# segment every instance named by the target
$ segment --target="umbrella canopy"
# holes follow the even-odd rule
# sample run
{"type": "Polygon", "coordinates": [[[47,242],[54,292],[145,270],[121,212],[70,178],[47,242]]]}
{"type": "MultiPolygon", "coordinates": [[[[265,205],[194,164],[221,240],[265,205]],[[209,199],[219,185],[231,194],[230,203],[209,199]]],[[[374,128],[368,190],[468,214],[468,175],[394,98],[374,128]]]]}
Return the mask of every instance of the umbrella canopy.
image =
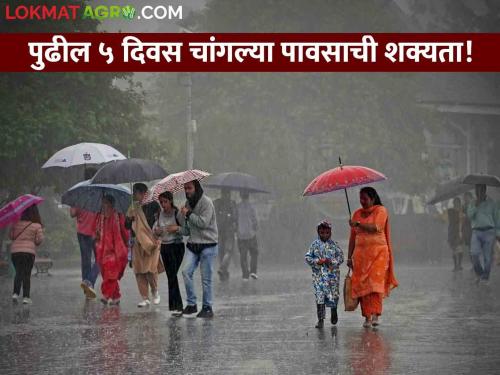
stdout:
{"type": "Polygon", "coordinates": [[[149,181],[161,179],[167,176],[167,172],[159,165],[153,161],[142,159],[130,158],[132,159],[119,160],[108,163],[99,169],[92,180],[92,184],[116,184],[143,181],[149,181]]]}
{"type": "Polygon", "coordinates": [[[442,184],[437,187],[434,197],[430,200],[429,200],[428,204],[432,205],[441,202],[446,201],[455,197],[463,194],[471,190],[473,186],[466,184],[462,184],[463,178],[459,178],[452,180],[442,184]]]}
{"type": "Polygon", "coordinates": [[[189,170],[173,174],[168,176],[154,185],[151,192],[149,192],[143,201],[143,205],[154,200],[158,200],[159,195],[160,195],[164,192],[169,191],[175,193],[182,191],[184,188],[184,184],[196,180],[200,180],[210,175],[210,173],[199,170],[189,170]]]}
{"type": "Polygon", "coordinates": [[[229,189],[230,190],[247,191],[253,193],[269,193],[269,192],[256,177],[248,174],[236,172],[229,172],[215,175],[208,178],[204,185],[211,188],[229,189]]]}
{"type": "Polygon", "coordinates": [[[500,179],[496,176],[492,175],[480,174],[469,174],[464,178],[462,182],[463,184],[474,185],[485,185],[495,187],[500,187],[500,179]]]}
{"type": "Polygon", "coordinates": [[[388,179],[387,177],[381,173],[370,168],[359,166],[343,166],[340,157],[339,159],[339,167],[327,171],[316,177],[305,189],[303,195],[308,196],[316,195],[339,190],[344,190],[349,214],[351,218],[351,210],[347,190],[348,188],[380,181],[388,179]]]}
{"type": "Polygon", "coordinates": [[[82,143],[67,147],[55,153],[41,168],[49,168],[56,167],[67,168],[80,165],[99,164],[106,163],[115,160],[119,160],[126,159],[126,157],[118,151],[112,147],[104,144],[94,143],[82,143]]]}
{"type": "Polygon", "coordinates": [[[39,203],[43,202],[43,198],[31,194],[27,194],[21,196],[10,202],[0,209],[0,229],[14,222],[18,221],[21,217],[23,212],[30,207],[34,205],[38,205],[39,203]]]}
{"type": "Polygon", "coordinates": [[[131,194],[130,189],[120,185],[102,184],[92,184],[90,179],[77,184],[63,194],[61,202],[72,207],[76,207],[93,212],[100,212],[102,205],[102,198],[105,194],[113,196],[115,200],[114,208],[121,213],[126,213],[131,201],[131,194]]]}
{"type": "Polygon", "coordinates": [[[381,173],[370,168],[359,166],[341,166],[325,172],[315,178],[305,189],[303,195],[308,196],[316,195],[349,188],[361,185],[365,185],[371,183],[385,180],[388,178],[381,173]]]}

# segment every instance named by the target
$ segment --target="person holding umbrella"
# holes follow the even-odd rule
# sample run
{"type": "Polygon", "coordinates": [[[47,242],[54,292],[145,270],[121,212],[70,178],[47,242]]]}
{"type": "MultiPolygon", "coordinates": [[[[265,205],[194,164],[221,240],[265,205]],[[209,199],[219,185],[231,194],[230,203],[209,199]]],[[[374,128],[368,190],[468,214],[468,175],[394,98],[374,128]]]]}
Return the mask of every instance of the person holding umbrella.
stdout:
{"type": "Polygon", "coordinates": [[[114,208],[115,200],[112,195],[104,195],[102,199],[102,210],[97,219],[96,242],[96,259],[100,269],[103,280],[101,286],[102,299],[101,300],[104,304],[115,305],[119,304],[121,295],[119,285],[119,281],[122,277],[127,264],[127,252],[128,232],[125,227],[125,218],[123,214],[119,214],[114,208]]]}
{"type": "Polygon", "coordinates": [[[36,248],[41,245],[44,238],[42,223],[38,209],[36,205],[31,205],[22,214],[20,220],[15,223],[11,228],[9,237],[13,241],[11,245],[11,258],[15,269],[14,290],[12,298],[13,302],[17,303],[20,295],[21,287],[23,290],[23,304],[31,304],[30,291],[30,284],[31,274],[35,259],[36,252],[36,248]]]}
{"type": "Polygon", "coordinates": [[[379,317],[382,313],[382,306],[383,298],[388,296],[390,291],[399,285],[394,275],[394,265],[390,235],[390,229],[387,210],[383,205],[376,190],[371,187],[363,187],[360,192],[360,201],[362,208],[357,210],[350,221],[351,231],[347,264],[352,270],[352,297],[360,300],[362,315],[366,318],[363,326],[367,328],[371,326],[375,327],[379,325],[379,317]]]}
{"type": "Polygon", "coordinates": [[[472,231],[471,246],[471,254],[473,265],[477,278],[477,282],[488,283],[490,274],[494,248],[496,239],[500,239],[500,209],[496,203],[487,196],[487,186],[484,184],[476,184],[476,201],[469,204],[467,208],[467,215],[471,222],[472,231]]]}
{"type": "Polygon", "coordinates": [[[218,229],[214,205],[211,199],[205,195],[200,183],[197,179],[184,184],[187,201],[185,205],[181,210],[181,214],[185,217],[185,224],[182,228],[177,228],[180,233],[189,237],[187,245],[188,250],[186,254],[186,264],[183,273],[187,297],[187,305],[183,311],[183,315],[191,315],[197,312],[196,295],[193,280],[193,275],[199,264],[201,272],[203,295],[203,301],[202,310],[198,313],[197,317],[202,318],[211,318],[214,316],[212,307],[213,303],[212,282],[213,269],[218,252],[218,229]]]}
{"type": "MultiPolygon", "coordinates": [[[[88,299],[92,299],[96,297],[96,293],[94,287],[96,281],[99,274],[99,268],[97,263],[95,260],[95,241],[94,236],[96,232],[96,228],[97,214],[90,211],[84,210],[76,206],[70,207],[70,216],[76,219],[77,235],[81,256],[81,266],[82,280],[80,286],[83,290],[84,294],[88,299]],[[92,257],[94,254],[94,263],[92,263],[92,257]]],[[[94,176],[96,169],[94,168],[86,168],[84,174],[85,180],[89,180],[94,176]]]]}
{"type": "Polygon", "coordinates": [[[218,273],[221,281],[227,281],[230,275],[228,270],[235,246],[235,237],[237,230],[237,207],[235,202],[231,198],[231,190],[227,188],[223,188],[221,191],[221,197],[213,202],[214,204],[219,232],[219,268],[218,273]]]}
{"type": "Polygon", "coordinates": [[[182,236],[178,231],[182,219],[178,209],[174,204],[174,198],[171,192],[167,191],[159,195],[159,200],[162,210],[153,228],[154,234],[161,239],[161,255],[166,271],[168,282],[169,310],[182,313],[183,308],[183,304],[179,286],[177,274],[182,262],[185,252],[185,247],[182,236]]]}

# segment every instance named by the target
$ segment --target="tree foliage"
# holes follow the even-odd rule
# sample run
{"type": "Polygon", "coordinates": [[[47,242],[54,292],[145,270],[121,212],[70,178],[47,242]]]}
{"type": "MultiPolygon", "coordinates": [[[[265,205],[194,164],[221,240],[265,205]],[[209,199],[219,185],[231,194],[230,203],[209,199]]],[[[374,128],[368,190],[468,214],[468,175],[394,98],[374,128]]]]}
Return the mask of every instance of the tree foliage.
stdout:
{"type": "MultiPolygon", "coordinates": [[[[169,154],[164,139],[152,139],[144,129],[152,119],[143,114],[144,94],[140,86],[132,80],[132,74],[114,73],[2,73],[0,77],[0,130],[2,137],[0,152],[0,176],[3,199],[9,199],[18,194],[39,190],[43,186],[54,185],[53,175],[40,170],[41,165],[56,151],[66,146],[81,142],[95,142],[109,144],[115,147],[125,154],[129,153],[133,156],[155,158],[164,163],[169,154]]],[[[17,32],[97,32],[98,22],[89,19],[71,21],[18,21],[0,24],[2,31],[17,32]]],[[[71,1],[46,1],[45,4],[75,4],[71,1]]],[[[67,179],[63,176],[61,187],[67,188],[67,179]]]]}

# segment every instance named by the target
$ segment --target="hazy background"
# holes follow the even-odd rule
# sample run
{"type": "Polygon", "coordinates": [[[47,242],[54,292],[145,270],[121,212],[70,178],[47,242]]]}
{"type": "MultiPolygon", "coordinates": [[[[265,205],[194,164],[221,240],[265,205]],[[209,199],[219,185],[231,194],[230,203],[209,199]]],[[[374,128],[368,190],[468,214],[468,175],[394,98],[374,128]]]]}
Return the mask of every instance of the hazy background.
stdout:
{"type": "MultiPolygon", "coordinates": [[[[397,262],[438,262],[451,257],[446,242],[446,224],[441,218],[442,207],[425,205],[437,184],[463,174],[485,172],[500,175],[499,155],[500,74],[396,73],[192,73],[192,117],[196,120],[195,167],[211,172],[241,171],[255,175],[274,193],[253,198],[259,212],[262,262],[276,260],[301,264],[305,246],[313,239],[315,223],[326,216],[334,221],[334,236],[344,244],[348,236],[346,200],[341,192],[315,198],[301,198],[302,190],[316,175],[337,165],[338,156],[342,156],[344,163],[370,166],[385,173],[390,179],[375,186],[391,213],[397,262]]],[[[59,259],[78,259],[79,254],[73,222],[59,204],[60,194],[80,176],[59,176],[42,172],[39,168],[47,158],[62,147],[84,141],[107,143],[132,156],[158,160],[170,173],[185,169],[187,91],[184,84],[186,76],[174,73],[142,74],[80,73],[2,73],[0,79],[0,203],[23,193],[34,192],[50,198],[41,207],[48,234],[44,248],[59,259]]],[[[235,0],[187,1],[127,1],[137,5],[183,5],[185,19],[181,21],[109,20],[101,24],[92,20],[0,23],[0,32],[95,32],[178,32],[180,26],[198,32],[500,32],[500,2],[491,0],[380,0],[376,1],[268,0],[239,1],[235,0]]],[[[357,207],[357,189],[350,192],[352,206],[357,207]]],[[[216,199],[218,191],[208,191],[216,199]]],[[[43,1],[61,4],[65,1],[43,1]]]]}

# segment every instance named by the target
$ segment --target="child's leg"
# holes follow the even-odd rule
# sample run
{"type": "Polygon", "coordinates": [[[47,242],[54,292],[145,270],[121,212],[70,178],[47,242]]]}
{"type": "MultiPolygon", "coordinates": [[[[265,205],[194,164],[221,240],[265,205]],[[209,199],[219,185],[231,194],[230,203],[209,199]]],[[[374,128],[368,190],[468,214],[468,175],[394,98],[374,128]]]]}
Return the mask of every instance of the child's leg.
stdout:
{"type": "Polygon", "coordinates": [[[326,311],[325,304],[317,304],[317,312],[318,322],[315,327],[318,328],[323,328],[326,311]]]}
{"type": "Polygon", "coordinates": [[[337,308],[338,304],[338,298],[335,298],[334,302],[334,306],[332,307],[331,308],[331,322],[333,325],[337,324],[338,320],[337,308]]]}

